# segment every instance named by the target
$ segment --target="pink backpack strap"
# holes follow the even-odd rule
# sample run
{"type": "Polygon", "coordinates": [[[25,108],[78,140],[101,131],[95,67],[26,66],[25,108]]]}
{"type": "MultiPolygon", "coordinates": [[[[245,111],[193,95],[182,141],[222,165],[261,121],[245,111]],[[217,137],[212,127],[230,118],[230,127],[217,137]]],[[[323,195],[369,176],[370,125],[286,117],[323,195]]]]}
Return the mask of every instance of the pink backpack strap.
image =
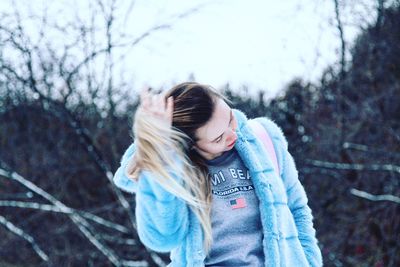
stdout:
{"type": "Polygon", "coordinates": [[[249,120],[249,124],[253,130],[256,136],[256,137],[260,138],[264,145],[271,159],[274,166],[274,169],[278,176],[279,176],[280,172],[277,158],[273,144],[271,139],[265,128],[258,122],[256,120],[252,119],[253,120],[249,120]]]}

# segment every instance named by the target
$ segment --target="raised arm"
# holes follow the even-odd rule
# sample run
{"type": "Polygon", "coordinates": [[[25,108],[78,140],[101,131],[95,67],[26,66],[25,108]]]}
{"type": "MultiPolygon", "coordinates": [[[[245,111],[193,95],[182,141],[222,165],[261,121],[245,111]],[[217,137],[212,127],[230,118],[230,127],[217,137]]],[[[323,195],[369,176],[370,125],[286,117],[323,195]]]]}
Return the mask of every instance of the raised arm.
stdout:
{"type": "Polygon", "coordinates": [[[182,185],[181,168],[179,154],[175,153],[164,146],[167,142],[172,113],[171,101],[164,103],[161,95],[151,96],[146,93],[142,92],[142,101],[135,118],[135,132],[136,140],[125,152],[121,160],[121,164],[114,176],[114,183],[123,190],[135,194],[135,211],[138,235],[142,243],[154,251],[165,252],[170,251],[181,243],[187,232],[189,211],[188,205],[180,198],[165,188],[174,183],[182,185]],[[136,180],[128,177],[129,166],[135,158],[141,167],[136,180]],[[160,171],[150,171],[152,167],[160,171]],[[161,175],[164,171],[167,176],[161,175]]]}

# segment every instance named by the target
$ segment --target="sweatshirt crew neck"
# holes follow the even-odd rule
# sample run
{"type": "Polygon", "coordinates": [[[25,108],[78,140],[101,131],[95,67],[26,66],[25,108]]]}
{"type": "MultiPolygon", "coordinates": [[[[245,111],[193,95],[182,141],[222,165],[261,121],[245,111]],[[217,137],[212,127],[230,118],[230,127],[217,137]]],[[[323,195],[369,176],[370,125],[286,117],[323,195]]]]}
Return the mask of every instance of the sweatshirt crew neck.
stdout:
{"type": "Polygon", "coordinates": [[[207,160],[206,159],[206,164],[212,166],[216,166],[224,164],[225,162],[229,160],[234,156],[235,148],[231,148],[233,149],[223,152],[220,156],[213,158],[215,159],[207,160]]]}

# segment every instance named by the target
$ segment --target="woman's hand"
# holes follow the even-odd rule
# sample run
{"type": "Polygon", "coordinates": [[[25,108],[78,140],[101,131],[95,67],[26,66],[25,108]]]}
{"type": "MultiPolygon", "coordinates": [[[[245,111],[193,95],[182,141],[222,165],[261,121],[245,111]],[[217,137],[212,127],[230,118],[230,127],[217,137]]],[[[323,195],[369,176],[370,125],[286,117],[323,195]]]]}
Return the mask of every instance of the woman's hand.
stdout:
{"type": "Polygon", "coordinates": [[[166,99],[164,93],[156,94],[151,94],[149,91],[149,87],[145,87],[141,90],[140,99],[140,106],[139,106],[146,115],[152,116],[164,123],[167,123],[169,127],[172,125],[173,111],[173,97],[171,96],[166,99]]]}

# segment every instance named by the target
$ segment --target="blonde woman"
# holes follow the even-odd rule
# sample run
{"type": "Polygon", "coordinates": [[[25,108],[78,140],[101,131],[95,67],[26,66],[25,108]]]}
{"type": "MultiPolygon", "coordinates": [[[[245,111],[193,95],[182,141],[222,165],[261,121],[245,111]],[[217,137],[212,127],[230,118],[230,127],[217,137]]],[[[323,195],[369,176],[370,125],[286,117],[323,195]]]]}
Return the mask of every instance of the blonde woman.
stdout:
{"type": "Polygon", "coordinates": [[[286,266],[290,267],[313,266],[322,266],[322,259],[312,222],[313,217],[303,188],[299,181],[294,161],[287,149],[288,145],[279,127],[267,118],[254,119],[263,126],[273,142],[279,167],[279,175],[274,170],[271,158],[261,141],[249,126],[249,121],[244,113],[229,106],[229,100],[208,85],[190,82],[177,85],[165,93],[156,95],[143,91],[141,95],[141,103],[135,115],[133,130],[135,140],[125,152],[114,178],[115,184],[122,189],[135,194],[137,230],[141,242],[153,251],[170,252],[171,263],[167,266],[286,266]]]}

